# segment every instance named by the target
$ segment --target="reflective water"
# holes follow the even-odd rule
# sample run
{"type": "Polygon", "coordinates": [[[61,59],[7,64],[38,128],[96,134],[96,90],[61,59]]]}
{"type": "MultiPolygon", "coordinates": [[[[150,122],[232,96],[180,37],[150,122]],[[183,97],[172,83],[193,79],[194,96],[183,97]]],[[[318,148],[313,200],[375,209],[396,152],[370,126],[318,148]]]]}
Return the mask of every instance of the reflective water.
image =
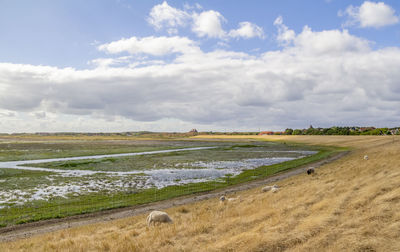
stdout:
{"type": "MultiPolygon", "coordinates": [[[[160,188],[173,185],[178,185],[203,182],[217,180],[229,176],[235,176],[246,170],[253,169],[262,166],[275,164],[308,156],[316,153],[316,151],[295,150],[279,151],[270,150],[264,152],[279,152],[278,157],[273,157],[244,159],[233,161],[216,161],[206,162],[200,161],[187,163],[179,163],[175,164],[175,169],[171,168],[144,170],[136,170],[124,172],[80,170],[64,170],[34,167],[20,166],[21,165],[42,163],[47,162],[105,158],[114,157],[144,155],[184,151],[190,151],[212,149],[217,147],[197,147],[191,148],[131,153],[102,155],[47,159],[3,162],[0,162],[0,168],[8,168],[28,170],[45,171],[53,172],[44,179],[51,181],[58,177],[69,177],[67,182],[39,184],[32,188],[24,190],[14,189],[15,190],[0,191],[0,208],[10,203],[22,204],[29,201],[36,200],[46,200],[56,197],[62,197],[77,196],[93,192],[106,191],[110,192],[132,190],[137,190],[155,187],[160,188]],[[92,176],[98,173],[100,177],[92,176]],[[69,180],[74,178],[81,178],[70,181],[69,180]],[[116,178],[110,182],[109,178],[116,178]],[[290,157],[287,155],[291,153],[290,157]]],[[[7,183],[7,181],[0,181],[0,188],[2,183],[7,183]]]]}

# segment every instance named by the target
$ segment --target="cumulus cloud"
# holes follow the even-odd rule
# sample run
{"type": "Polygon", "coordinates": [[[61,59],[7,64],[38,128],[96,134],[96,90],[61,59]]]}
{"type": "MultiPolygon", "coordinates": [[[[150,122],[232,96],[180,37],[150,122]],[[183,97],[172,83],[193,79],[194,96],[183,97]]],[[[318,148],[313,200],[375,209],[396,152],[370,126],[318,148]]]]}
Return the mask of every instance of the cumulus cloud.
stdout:
{"type": "Polygon", "coordinates": [[[165,1],[161,4],[156,5],[151,9],[148,19],[147,17],[147,22],[157,30],[165,29],[170,34],[177,34],[179,28],[190,25],[192,31],[199,37],[216,38],[220,39],[237,38],[241,38],[248,39],[257,37],[263,39],[265,36],[263,29],[255,24],[246,21],[240,22],[237,29],[233,29],[228,32],[223,28],[223,24],[228,22],[219,11],[211,10],[203,11],[203,7],[196,3],[194,6],[187,4],[184,5],[184,9],[178,9],[171,6],[165,1]]]}
{"type": "Polygon", "coordinates": [[[341,54],[348,52],[365,52],[370,50],[368,41],[364,39],[351,35],[347,30],[339,31],[341,30],[326,30],[318,32],[313,32],[307,25],[300,34],[295,37],[294,42],[296,48],[305,52],[316,54],[325,54],[325,55],[334,53],[341,54]]]}
{"type": "Polygon", "coordinates": [[[173,36],[175,37],[163,37],[165,36],[157,37],[152,36],[141,38],[133,37],[126,39],[124,38],[120,40],[98,46],[98,50],[104,51],[111,54],[115,54],[125,52],[135,55],[140,54],[147,54],[155,56],[160,56],[168,54],[177,53],[188,53],[193,52],[199,50],[195,42],[185,37],[173,36]]]}
{"type": "MultiPolygon", "coordinates": [[[[304,127],[311,123],[323,126],[340,124],[351,125],[395,125],[400,116],[396,109],[400,106],[400,89],[398,83],[400,76],[400,49],[395,47],[376,50],[369,48],[369,42],[346,31],[335,30],[315,31],[306,26],[301,32],[291,37],[291,44],[279,50],[265,52],[257,56],[225,50],[203,52],[199,47],[195,53],[182,53],[174,54],[172,61],[162,64],[105,66],[87,70],[4,63],[0,63],[0,110],[18,114],[31,113],[33,117],[31,125],[40,125],[44,120],[34,118],[43,115],[57,115],[67,121],[70,128],[86,130],[89,126],[82,121],[88,120],[117,129],[125,130],[128,126],[116,126],[124,124],[139,129],[138,125],[144,125],[154,130],[180,130],[194,126],[200,129],[257,129],[264,126],[279,129],[286,127],[304,127]]],[[[182,52],[172,47],[160,50],[138,49],[134,46],[123,46],[110,49],[112,53],[129,52],[134,54],[147,52],[154,56],[170,52],[182,52]]],[[[21,118],[17,116],[10,119],[2,118],[11,125],[24,125],[21,118]]],[[[61,126],[56,117],[48,124],[61,126]]],[[[133,45],[142,40],[135,38],[133,45]]]]}
{"type": "Polygon", "coordinates": [[[155,5],[151,10],[149,16],[147,20],[148,23],[158,30],[163,29],[161,28],[166,28],[169,34],[175,34],[178,32],[177,28],[186,26],[191,18],[190,14],[185,11],[177,9],[172,7],[165,1],[161,4],[155,5]]]}
{"type": "Polygon", "coordinates": [[[220,13],[216,11],[211,10],[209,11],[205,11],[198,14],[199,13],[194,13],[193,16],[193,20],[192,31],[197,34],[197,36],[201,37],[208,36],[206,37],[217,38],[222,38],[226,36],[226,32],[223,30],[222,25],[223,22],[226,22],[226,20],[220,13]]]}
{"type": "Polygon", "coordinates": [[[94,66],[103,68],[108,67],[117,66],[123,64],[129,63],[130,61],[128,60],[132,57],[130,56],[122,56],[124,57],[112,58],[99,58],[92,60],[87,63],[90,65],[94,65],[94,66]]]}
{"type": "MultiPolygon", "coordinates": [[[[262,52],[252,55],[242,52],[230,51],[226,43],[229,38],[261,38],[265,36],[261,27],[249,22],[240,22],[238,28],[226,32],[222,26],[228,21],[218,12],[191,7],[191,29],[201,37],[218,38],[222,49],[205,52],[196,41],[180,36],[157,36],[125,38],[96,46],[101,51],[107,53],[106,57],[94,59],[89,62],[91,69],[62,68],[24,64],[0,63],[0,122],[2,131],[57,131],[166,130],[171,131],[186,130],[196,127],[202,130],[254,130],[264,126],[277,130],[287,127],[304,127],[311,123],[319,126],[344,125],[362,125],[395,126],[400,116],[398,109],[400,105],[400,47],[394,47],[375,50],[370,47],[371,42],[351,34],[348,30],[326,30],[316,31],[306,26],[298,33],[286,26],[280,16],[274,22],[277,32],[276,40],[281,46],[280,50],[262,52]]],[[[157,29],[177,28],[184,25],[179,18],[175,18],[176,10],[163,1],[150,16],[152,24],[157,29]]]]}
{"type": "Polygon", "coordinates": [[[235,38],[241,37],[243,38],[250,39],[248,38],[258,37],[262,39],[266,37],[262,28],[252,23],[248,22],[240,22],[239,25],[238,29],[232,30],[229,32],[229,36],[235,38]]]}
{"type": "Polygon", "coordinates": [[[366,52],[370,50],[370,42],[362,38],[360,38],[350,34],[347,30],[334,30],[312,31],[310,27],[306,26],[303,29],[301,33],[297,34],[292,30],[291,30],[284,24],[281,16],[279,16],[274,23],[278,30],[277,42],[289,50],[295,50],[302,54],[326,55],[337,54],[341,54],[351,52],[366,52]]]}
{"type": "Polygon", "coordinates": [[[289,29],[286,25],[283,24],[283,20],[282,16],[279,16],[275,19],[274,24],[278,30],[277,41],[282,45],[286,46],[290,44],[294,39],[295,37],[295,33],[294,31],[289,29]]]}
{"type": "Polygon", "coordinates": [[[399,22],[399,17],[395,15],[395,11],[392,7],[388,5],[383,2],[374,2],[366,1],[360,6],[351,6],[347,7],[345,11],[339,11],[338,16],[346,16],[347,20],[344,25],[347,26],[352,26],[357,25],[363,28],[368,27],[380,28],[381,27],[396,24],[399,22]]]}

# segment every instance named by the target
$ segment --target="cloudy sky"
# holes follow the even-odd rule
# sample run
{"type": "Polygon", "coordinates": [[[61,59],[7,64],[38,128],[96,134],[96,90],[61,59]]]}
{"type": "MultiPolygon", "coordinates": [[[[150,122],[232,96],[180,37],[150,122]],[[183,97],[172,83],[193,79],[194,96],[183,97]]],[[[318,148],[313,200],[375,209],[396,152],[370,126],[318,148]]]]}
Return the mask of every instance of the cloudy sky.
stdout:
{"type": "Polygon", "coordinates": [[[156,1],[112,0],[107,1],[87,0],[45,1],[0,0],[0,132],[87,131],[187,131],[193,128],[200,130],[252,131],[307,127],[311,124],[320,127],[353,125],[400,126],[400,1],[354,1],[324,0],[302,1],[293,0],[259,1],[156,1]]]}

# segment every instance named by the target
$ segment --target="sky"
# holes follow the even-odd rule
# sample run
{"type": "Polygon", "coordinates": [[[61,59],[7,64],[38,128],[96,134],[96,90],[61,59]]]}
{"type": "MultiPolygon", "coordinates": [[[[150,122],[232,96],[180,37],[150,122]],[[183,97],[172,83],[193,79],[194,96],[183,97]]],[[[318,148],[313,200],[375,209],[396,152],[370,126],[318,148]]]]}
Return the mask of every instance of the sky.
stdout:
{"type": "Polygon", "coordinates": [[[88,132],[161,131],[184,132],[195,128],[201,131],[241,131],[282,130],[289,128],[344,126],[363,126],[394,127],[400,125],[400,1],[394,1],[296,0],[246,1],[213,0],[201,1],[158,1],[112,0],[104,1],[0,0],[0,132],[88,132]]]}

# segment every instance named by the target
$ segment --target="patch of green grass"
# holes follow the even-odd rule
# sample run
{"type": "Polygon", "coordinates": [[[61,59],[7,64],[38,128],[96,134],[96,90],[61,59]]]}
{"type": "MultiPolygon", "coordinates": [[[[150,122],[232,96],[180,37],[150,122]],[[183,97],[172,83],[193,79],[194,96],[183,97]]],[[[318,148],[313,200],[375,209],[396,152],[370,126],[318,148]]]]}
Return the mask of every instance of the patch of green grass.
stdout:
{"type": "Polygon", "coordinates": [[[26,177],[28,178],[45,176],[48,175],[52,174],[54,173],[43,171],[32,171],[28,170],[10,169],[1,169],[0,167],[0,179],[19,178],[26,177]]]}
{"type": "Polygon", "coordinates": [[[9,169],[0,169],[0,184],[0,191],[15,190],[15,189],[24,190],[32,188],[39,184],[43,183],[48,181],[47,176],[54,174],[50,172],[40,171],[31,171],[27,170],[9,169]]]}
{"type": "Polygon", "coordinates": [[[227,147],[223,148],[226,150],[233,150],[237,148],[250,148],[259,147],[258,145],[246,144],[237,144],[227,147]]]}

